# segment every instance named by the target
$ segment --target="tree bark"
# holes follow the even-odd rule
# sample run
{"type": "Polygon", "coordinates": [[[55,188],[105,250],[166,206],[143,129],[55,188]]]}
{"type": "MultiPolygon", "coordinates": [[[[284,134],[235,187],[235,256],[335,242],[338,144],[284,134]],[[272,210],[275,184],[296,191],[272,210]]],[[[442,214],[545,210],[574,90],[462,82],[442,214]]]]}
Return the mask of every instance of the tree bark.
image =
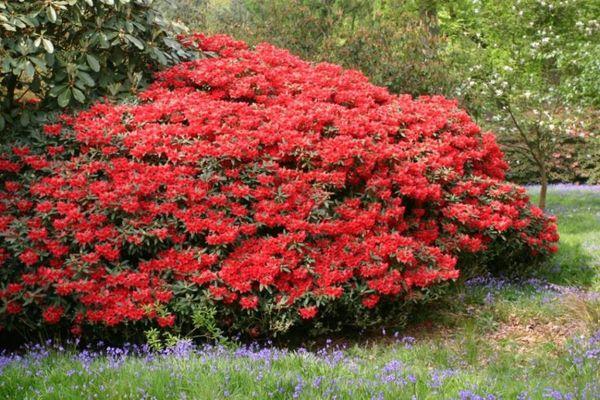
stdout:
{"type": "Polygon", "coordinates": [[[419,3],[419,11],[421,20],[426,26],[430,34],[435,37],[439,36],[440,32],[440,28],[439,26],[437,4],[436,0],[421,0],[419,3]]]}
{"type": "Polygon", "coordinates": [[[540,186],[539,207],[543,210],[545,209],[546,205],[547,190],[548,184],[548,179],[547,172],[545,167],[542,167],[540,173],[540,186]]]}
{"type": "Polygon", "coordinates": [[[5,77],[3,81],[6,86],[6,100],[5,104],[7,114],[11,111],[14,106],[14,100],[15,92],[17,84],[17,77],[9,72],[5,77]]]}

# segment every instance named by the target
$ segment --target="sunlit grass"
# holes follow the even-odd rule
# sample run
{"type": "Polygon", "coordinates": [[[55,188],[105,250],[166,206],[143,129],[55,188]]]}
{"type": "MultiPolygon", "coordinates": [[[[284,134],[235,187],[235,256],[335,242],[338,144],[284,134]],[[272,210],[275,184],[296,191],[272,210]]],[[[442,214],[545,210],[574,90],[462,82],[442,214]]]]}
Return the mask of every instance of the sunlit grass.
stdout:
{"type": "MultiPolygon", "coordinates": [[[[554,263],[545,276],[550,281],[563,284],[583,286],[595,291],[600,291],[600,191],[591,192],[577,191],[566,193],[550,189],[547,200],[547,212],[557,216],[560,236],[560,250],[554,259],[554,263]]],[[[532,200],[537,201],[537,195],[533,194],[532,200]]]]}
{"type": "Polygon", "coordinates": [[[476,332],[465,332],[459,336],[424,340],[410,346],[398,338],[368,346],[355,346],[338,353],[332,348],[319,353],[299,351],[258,350],[251,352],[212,348],[207,351],[188,355],[158,356],[153,361],[145,357],[128,357],[120,363],[114,359],[101,357],[91,362],[88,367],[67,354],[53,354],[39,361],[32,358],[28,365],[16,364],[6,367],[0,380],[0,396],[7,399],[22,398],[73,399],[90,398],[108,399],[145,398],[172,399],[190,398],[201,399],[288,399],[293,398],[310,399],[323,398],[360,399],[383,398],[390,399],[477,398],[495,394],[511,399],[527,394],[534,398],[541,398],[550,389],[582,399],[586,391],[597,394],[596,379],[597,360],[579,361],[565,350],[536,343],[528,353],[517,352],[511,342],[497,343],[487,341],[476,332]]]}

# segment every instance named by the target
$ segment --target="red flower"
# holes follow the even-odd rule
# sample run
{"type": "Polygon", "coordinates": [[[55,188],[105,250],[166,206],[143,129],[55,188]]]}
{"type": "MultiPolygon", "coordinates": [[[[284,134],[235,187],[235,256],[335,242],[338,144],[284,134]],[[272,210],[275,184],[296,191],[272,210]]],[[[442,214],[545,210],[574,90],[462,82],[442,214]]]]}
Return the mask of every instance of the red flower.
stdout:
{"type": "Polygon", "coordinates": [[[48,124],[50,125],[45,125],[43,129],[44,133],[49,136],[58,136],[60,133],[62,129],[62,125],[60,124],[51,124],[53,125],[48,124]]]}
{"type": "Polygon", "coordinates": [[[380,300],[380,296],[373,294],[369,294],[371,295],[368,295],[362,299],[362,304],[367,308],[374,308],[380,300]]]}
{"type": "Polygon", "coordinates": [[[31,266],[38,262],[39,258],[39,256],[34,250],[30,249],[26,249],[24,252],[19,255],[19,259],[27,266],[31,266]]]}
{"type": "Polygon", "coordinates": [[[317,315],[318,311],[317,307],[313,306],[309,306],[311,307],[304,307],[299,309],[298,312],[301,318],[305,320],[309,320],[314,318],[317,315]]]}
{"type": "Polygon", "coordinates": [[[60,320],[64,312],[64,308],[59,306],[49,306],[43,311],[42,316],[45,321],[49,324],[57,324],[60,320]]]}
{"type": "Polygon", "coordinates": [[[22,284],[18,283],[9,283],[6,288],[6,293],[13,295],[20,292],[24,289],[24,286],[22,284]]]}
{"type": "Polygon", "coordinates": [[[14,301],[13,302],[9,302],[6,307],[6,309],[7,313],[13,315],[21,313],[23,309],[23,307],[21,304],[14,301]]]}
{"type": "Polygon", "coordinates": [[[243,310],[244,309],[251,309],[253,310],[257,308],[258,304],[258,297],[256,296],[245,296],[247,297],[242,297],[239,302],[243,310]]]}
{"type": "Polygon", "coordinates": [[[248,335],[249,333],[250,337],[255,338],[259,337],[261,332],[259,327],[257,326],[252,326],[248,331],[248,335]]]}
{"type": "Polygon", "coordinates": [[[157,322],[160,327],[171,327],[174,325],[175,321],[175,316],[173,315],[170,315],[162,317],[157,317],[157,322]]]}

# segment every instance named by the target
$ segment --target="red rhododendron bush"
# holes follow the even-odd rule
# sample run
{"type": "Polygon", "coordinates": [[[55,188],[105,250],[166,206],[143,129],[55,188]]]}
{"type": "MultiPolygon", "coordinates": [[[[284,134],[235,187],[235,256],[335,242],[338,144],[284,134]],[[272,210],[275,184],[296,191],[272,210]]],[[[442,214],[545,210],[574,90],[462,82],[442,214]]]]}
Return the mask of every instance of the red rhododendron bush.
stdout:
{"type": "Polygon", "coordinates": [[[278,331],[330,318],[370,318],[391,304],[401,304],[417,297],[425,288],[458,278],[462,270],[484,261],[498,269],[513,255],[528,262],[556,250],[556,223],[530,204],[524,189],[503,181],[507,166],[492,134],[485,134],[455,102],[439,97],[397,96],[369,83],[362,74],[329,64],[310,64],[265,43],[252,49],[227,37],[196,35],[186,40],[209,55],[205,58],[181,64],[158,74],[154,83],[131,104],[100,103],[73,117],[63,117],[60,124],[46,126],[43,148],[16,147],[2,155],[0,274],[0,324],[6,329],[27,330],[54,325],[79,334],[86,330],[114,331],[125,326],[191,328],[195,307],[211,307],[222,330],[278,331]]]}

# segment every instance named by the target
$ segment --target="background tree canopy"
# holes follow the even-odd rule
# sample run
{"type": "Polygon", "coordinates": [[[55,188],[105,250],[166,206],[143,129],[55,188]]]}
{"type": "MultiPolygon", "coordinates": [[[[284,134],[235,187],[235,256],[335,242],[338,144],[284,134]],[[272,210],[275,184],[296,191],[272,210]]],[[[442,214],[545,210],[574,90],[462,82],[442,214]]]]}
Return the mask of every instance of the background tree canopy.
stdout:
{"type": "Polygon", "coordinates": [[[267,41],[310,60],[338,63],[346,67],[359,69],[375,83],[386,86],[393,92],[417,95],[435,93],[457,98],[478,122],[498,135],[511,162],[512,178],[521,182],[554,181],[599,182],[598,108],[600,100],[600,3],[583,0],[451,1],[425,0],[293,0],[171,0],[162,4],[167,17],[184,22],[193,29],[211,33],[225,33],[252,43],[267,41]]]}

